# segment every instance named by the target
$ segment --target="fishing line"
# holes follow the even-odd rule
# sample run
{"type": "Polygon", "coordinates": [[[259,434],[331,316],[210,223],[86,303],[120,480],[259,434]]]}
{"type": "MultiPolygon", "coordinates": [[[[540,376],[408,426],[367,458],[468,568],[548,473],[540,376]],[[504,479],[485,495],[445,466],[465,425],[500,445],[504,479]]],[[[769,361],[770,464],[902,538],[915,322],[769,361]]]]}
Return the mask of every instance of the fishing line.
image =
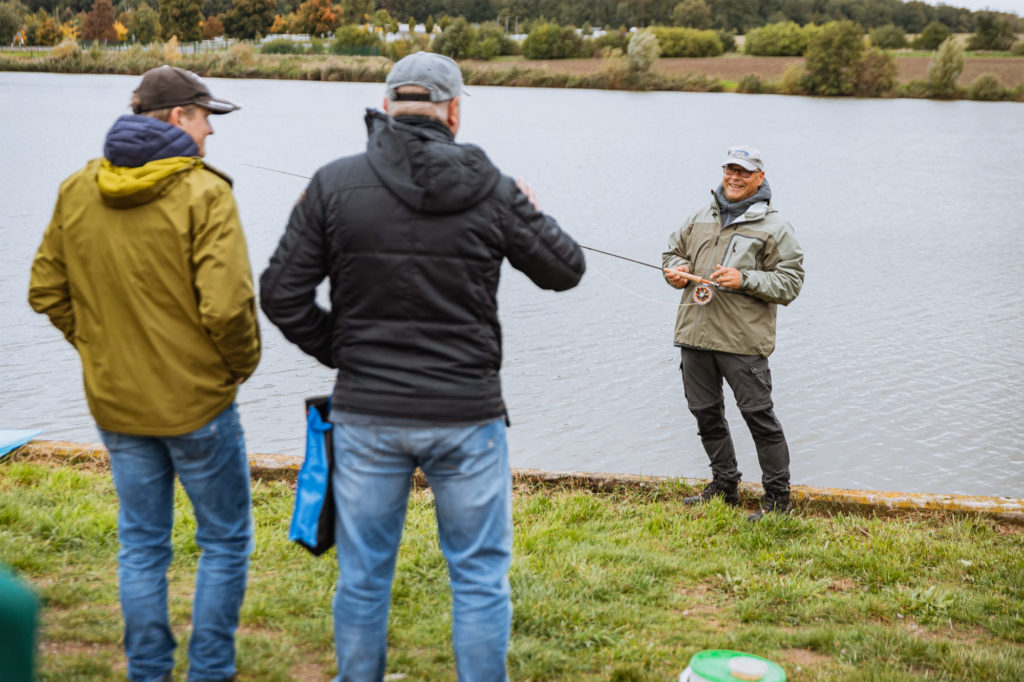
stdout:
{"type": "MultiPolygon", "coordinates": [[[[664,305],[671,305],[679,307],[694,305],[705,305],[711,300],[712,294],[711,286],[718,288],[717,284],[698,278],[690,278],[701,282],[694,290],[692,303],[669,303],[650,298],[630,290],[614,281],[598,270],[595,270],[600,276],[621,289],[639,298],[647,300],[664,305]]],[[[662,267],[610,252],[580,244],[580,248],[605,255],[664,272],[662,267]]],[[[244,163],[243,165],[263,170],[305,179],[312,179],[308,176],[254,164],[244,163]]]]}
{"type": "Polygon", "coordinates": [[[652,298],[634,291],[620,284],[606,275],[599,269],[590,266],[587,271],[593,271],[608,282],[635,297],[662,305],[666,305],[676,307],[682,307],[696,305],[700,305],[696,302],[684,303],[672,303],[652,298]]]}

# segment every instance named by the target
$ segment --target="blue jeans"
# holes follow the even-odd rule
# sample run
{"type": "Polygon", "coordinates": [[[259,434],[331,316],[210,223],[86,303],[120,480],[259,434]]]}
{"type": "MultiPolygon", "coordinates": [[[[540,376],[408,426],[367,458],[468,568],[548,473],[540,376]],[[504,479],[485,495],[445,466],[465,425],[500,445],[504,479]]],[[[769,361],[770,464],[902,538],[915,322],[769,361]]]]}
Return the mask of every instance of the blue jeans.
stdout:
{"type": "Polygon", "coordinates": [[[339,681],[380,681],[385,675],[388,615],[392,582],[413,473],[417,466],[423,471],[433,492],[441,549],[447,561],[453,598],[452,638],[459,681],[493,682],[506,680],[506,659],[512,611],[508,575],[512,546],[511,481],[504,421],[499,420],[478,426],[430,427],[335,425],[333,430],[336,464],[332,481],[337,509],[337,552],[340,572],[334,603],[334,627],[339,681]]]}
{"type": "Polygon", "coordinates": [[[172,557],[171,533],[173,524],[174,478],[177,474],[193,506],[197,524],[195,539],[202,551],[198,565],[192,615],[192,631],[189,647],[189,680],[220,680],[236,673],[234,636],[244,595],[253,533],[248,462],[237,407],[233,404],[206,425],[190,433],[173,437],[141,436],[99,431],[110,453],[111,469],[120,504],[118,521],[120,598],[125,624],[124,635],[130,681],[158,680],[174,668],[175,641],[168,618],[166,573],[172,557]]]}

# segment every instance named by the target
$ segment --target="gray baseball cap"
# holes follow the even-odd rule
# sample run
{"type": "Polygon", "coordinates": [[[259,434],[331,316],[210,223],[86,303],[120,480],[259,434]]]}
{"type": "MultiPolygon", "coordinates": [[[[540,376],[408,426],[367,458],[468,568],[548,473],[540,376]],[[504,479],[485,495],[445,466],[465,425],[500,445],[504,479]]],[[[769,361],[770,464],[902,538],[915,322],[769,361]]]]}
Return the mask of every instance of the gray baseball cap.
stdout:
{"type": "Polygon", "coordinates": [[[739,145],[728,148],[726,160],[722,163],[723,167],[731,164],[740,166],[749,171],[760,171],[764,169],[764,163],[760,151],[753,147],[745,145],[739,145]]]}
{"type": "Polygon", "coordinates": [[[389,100],[398,101],[405,99],[423,99],[423,97],[397,94],[397,88],[404,86],[418,86],[426,89],[429,93],[429,101],[436,102],[448,101],[463,94],[463,81],[461,72],[455,61],[443,55],[429,52],[417,52],[401,59],[394,64],[386,79],[386,95],[389,100]]]}

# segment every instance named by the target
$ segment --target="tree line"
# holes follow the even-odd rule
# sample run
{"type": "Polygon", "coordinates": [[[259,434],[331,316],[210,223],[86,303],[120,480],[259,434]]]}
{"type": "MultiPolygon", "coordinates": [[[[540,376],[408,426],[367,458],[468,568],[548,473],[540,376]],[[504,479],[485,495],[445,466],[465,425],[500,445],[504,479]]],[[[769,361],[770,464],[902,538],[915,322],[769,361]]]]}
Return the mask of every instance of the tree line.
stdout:
{"type": "MultiPolygon", "coordinates": [[[[675,50],[683,55],[693,41],[702,42],[701,56],[711,56],[730,49],[731,35],[745,34],[767,50],[751,54],[804,54],[811,28],[836,21],[849,21],[870,31],[874,45],[899,48],[905,34],[929,35],[918,47],[933,49],[950,33],[998,32],[1005,37],[1024,32],[1024,19],[1013,14],[970,10],[943,4],[936,7],[919,0],[342,0],[115,0],[62,0],[5,0],[0,3],[0,45],[19,40],[27,44],[53,45],[65,39],[147,42],[175,37],[184,42],[224,35],[235,38],[257,38],[271,33],[346,34],[357,42],[371,40],[344,27],[370,27],[377,33],[397,30],[397,22],[427,22],[430,36],[436,19],[439,28],[449,29],[458,18],[464,19],[447,42],[464,45],[472,28],[490,41],[483,54],[508,54],[507,33],[517,31],[522,34],[547,33],[532,41],[552,46],[539,51],[566,51],[561,56],[580,56],[580,42],[596,27],[610,27],[611,43],[625,48],[624,27],[663,26],[710,32],[687,39],[686,47],[675,50]],[[720,46],[712,46],[711,32],[717,34],[720,46]],[[782,52],[779,43],[789,44],[782,52]]],[[[662,43],[674,39],[663,34],[662,43]]]]}

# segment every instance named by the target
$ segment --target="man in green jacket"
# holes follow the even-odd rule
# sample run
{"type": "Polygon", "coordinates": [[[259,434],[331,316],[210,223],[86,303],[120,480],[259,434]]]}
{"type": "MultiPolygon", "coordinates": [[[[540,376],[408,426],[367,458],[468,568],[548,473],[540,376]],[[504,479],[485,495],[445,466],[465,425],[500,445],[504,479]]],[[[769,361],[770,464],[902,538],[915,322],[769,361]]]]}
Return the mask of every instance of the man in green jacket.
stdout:
{"type": "Polygon", "coordinates": [[[767,514],[790,510],[789,450],[771,398],[771,377],[767,359],[774,349],[777,305],[787,305],[798,296],[804,279],[803,254],[790,224],[770,205],[771,195],[760,152],[749,146],[733,146],[726,152],[722,184],[712,191],[714,200],[688,217],[683,227],[670,236],[669,248],[663,255],[666,281],[675,288],[688,289],[678,310],[674,341],[681,350],[681,367],[686,398],[711,464],[713,480],[700,494],[683,501],[694,505],[720,496],[727,504],[738,504],[737,486],[741,476],[724,411],[723,378],[729,383],[755,444],[762,473],[764,496],[760,509],[748,518],[755,521],[767,514]],[[711,285],[696,283],[684,273],[709,280],[711,285]]]}
{"type": "Polygon", "coordinates": [[[130,680],[171,680],[176,643],[168,619],[166,571],[172,556],[173,482],[177,474],[193,506],[197,522],[196,541],[202,551],[195,584],[188,680],[227,680],[236,675],[234,637],[245,589],[252,538],[248,462],[235,401],[237,386],[253,373],[260,358],[260,341],[247,248],[229,178],[202,162],[211,114],[225,114],[239,107],[214,97],[194,73],[165,65],[147,72],[132,97],[133,115],[120,116],[108,133],[102,158],[93,160],[62,183],[54,211],[32,265],[29,304],[46,315],[80,354],[87,402],[110,454],[111,471],[119,498],[119,579],[130,680]]]}

